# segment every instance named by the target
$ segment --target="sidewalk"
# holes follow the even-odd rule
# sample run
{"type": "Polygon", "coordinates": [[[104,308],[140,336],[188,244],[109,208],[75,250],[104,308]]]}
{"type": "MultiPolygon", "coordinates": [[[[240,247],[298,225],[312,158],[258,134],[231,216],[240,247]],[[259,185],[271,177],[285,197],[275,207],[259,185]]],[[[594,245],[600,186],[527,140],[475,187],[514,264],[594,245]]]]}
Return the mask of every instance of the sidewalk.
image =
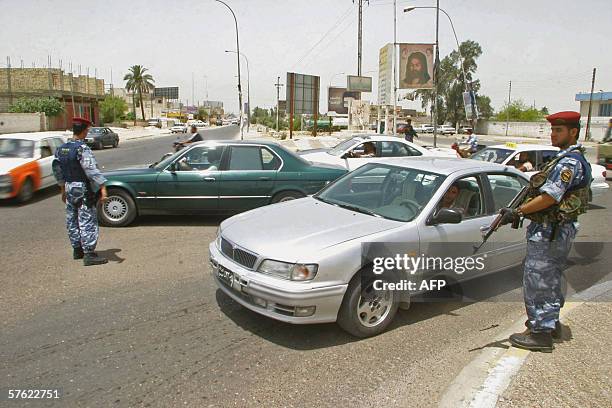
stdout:
{"type": "Polygon", "coordinates": [[[120,142],[122,142],[140,139],[150,137],[166,136],[170,134],[170,129],[160,129],[152,126],[150,127],[141,127],[123,128],[111,127],[110,129],[119,135],[120,142]]]}
{"type": "Polygon", "coordinates": [[[517,321],[470,362],[448,387],[440,402],[439,407],[489,408],[542,407],[595,407],[612,406],[612,357],[609,350],[609,336],[612,319],[612,281],[605,281],[572,296],[561,310],[560,319],[564,327],[561,340],[555,340],[553,353],[532,352],[510,346],[507,339],[510,334],[524,330],[524,318],[517,321]]]}

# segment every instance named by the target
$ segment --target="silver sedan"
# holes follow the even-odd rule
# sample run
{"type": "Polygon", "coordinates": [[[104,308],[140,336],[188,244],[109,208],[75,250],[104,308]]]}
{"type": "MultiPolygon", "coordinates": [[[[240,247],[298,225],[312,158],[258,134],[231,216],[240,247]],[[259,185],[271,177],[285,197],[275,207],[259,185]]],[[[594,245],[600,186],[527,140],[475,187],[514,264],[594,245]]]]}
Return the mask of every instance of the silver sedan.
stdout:
{"type": "MultiPolygon", "coordinates": [[[[295,324],[337,322],[343,329],[358,337],[372,336],[382,332],[392,320],[400,305],[408,306],[411,294],[428,291],[420,287],[408,294],[363,278],[371,275],[373,264],[364,254],[364,248],[375,243],[386,245],[391,242],[400,245],[403,253],[433,256],[451,252],[451,247],[460,249],[465,258],[473,257],[474,245],[478,244],[500,208],[505,207],[528,181],[524,175],[513,168],[492,163],[456,159],[424,158],[392,159],[368,164],[338,179],[314,196],[259,208],[230,218],[221,223],[216,240],[209,245],[212,272],[219,289],[245,307],[268,317],[295,324]]],[[[420,277],[452,275],[453,281],[459,282],[512,267],[522,263],[525,253],[525,231],[504,226],[498,230],[477,254],[486,258],[486,267],[461,274],[456,271],[419,271],[420,277]]]]}

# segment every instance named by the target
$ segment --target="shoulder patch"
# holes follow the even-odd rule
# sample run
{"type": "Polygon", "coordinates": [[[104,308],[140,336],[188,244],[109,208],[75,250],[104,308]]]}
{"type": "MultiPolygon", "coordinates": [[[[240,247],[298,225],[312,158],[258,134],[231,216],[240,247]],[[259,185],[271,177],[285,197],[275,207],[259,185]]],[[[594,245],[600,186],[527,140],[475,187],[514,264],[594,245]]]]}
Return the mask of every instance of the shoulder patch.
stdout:
{"type": "Polygon", "coordinates": [[[567,183],[571,180],[573,174],[571,170],[566,168],[561,172],[560,177],[562,182],[567,183]]]}

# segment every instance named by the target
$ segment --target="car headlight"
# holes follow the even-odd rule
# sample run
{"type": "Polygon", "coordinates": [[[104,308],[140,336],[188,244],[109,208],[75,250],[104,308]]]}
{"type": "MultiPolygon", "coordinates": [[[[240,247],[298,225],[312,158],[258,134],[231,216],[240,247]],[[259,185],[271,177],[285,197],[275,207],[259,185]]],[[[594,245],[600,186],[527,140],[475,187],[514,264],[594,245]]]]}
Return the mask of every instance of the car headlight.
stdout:
{"type": "Polygon", "coordinates": [[[12,184],[12,177],[8,174],[4,174],[6,175],[0,175],[0,184],[12,184]]]}
{"type": "Polygon", "coordinates": [[[219,225],[216,232],[216,235],[215,242],[218,249],[221,249],[221,228],[219,225]]]}
{"type": "Polygon", "coordinates": [[[296,264],[270,260],[265,260],[259,265],[258,272],[275,276],[285,279],[297,281],[303,281],[312,280],[316,275],[319,266],[315,264],[296,264]]]}

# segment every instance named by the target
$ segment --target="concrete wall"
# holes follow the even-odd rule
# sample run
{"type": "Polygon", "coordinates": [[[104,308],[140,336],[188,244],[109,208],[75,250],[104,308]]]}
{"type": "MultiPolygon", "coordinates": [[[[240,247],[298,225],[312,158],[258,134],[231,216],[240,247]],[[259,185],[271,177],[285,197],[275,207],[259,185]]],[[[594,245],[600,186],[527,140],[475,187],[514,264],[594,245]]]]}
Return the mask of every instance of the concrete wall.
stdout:
{"type": "MultiPolygon", "coordinates": [[[[519,137],[526,137],[549,138],[550,126],[546,120],[545,122],[509,122],[508,129],[508,136],[519,137]]],[[[500,121],[478,121],[476,128],[476,134],[498,135],[503,136],[506,134],[506,122],[500,121]]]]}
{"type": "Polygon", "coordinates": [[[31,132],[46,131],[46,121],[44,113],[0,113],[0,134],[12,133],[31,132]]]}

